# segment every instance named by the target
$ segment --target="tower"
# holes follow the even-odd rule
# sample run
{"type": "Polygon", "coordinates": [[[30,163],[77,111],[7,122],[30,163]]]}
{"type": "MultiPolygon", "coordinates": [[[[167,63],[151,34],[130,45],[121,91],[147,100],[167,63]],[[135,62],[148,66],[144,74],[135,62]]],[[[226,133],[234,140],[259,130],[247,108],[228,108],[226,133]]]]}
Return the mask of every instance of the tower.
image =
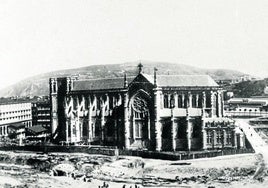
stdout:
{"type": "Polygon", "coordinates": [[[55,135],[56,130],[58,126],[58,99],[57,95],[58,91],[57,82],[57,78],[50,78],[49,82],[50,88],[50,93],[51,109],[51,133],[53,138],[55,135]]]}

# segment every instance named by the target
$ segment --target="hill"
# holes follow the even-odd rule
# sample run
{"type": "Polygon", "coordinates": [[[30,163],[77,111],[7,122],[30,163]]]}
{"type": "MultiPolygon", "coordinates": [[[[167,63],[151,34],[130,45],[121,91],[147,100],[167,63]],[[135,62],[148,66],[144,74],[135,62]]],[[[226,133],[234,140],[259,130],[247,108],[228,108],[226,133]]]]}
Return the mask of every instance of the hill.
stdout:
{"type": "MultiPolygon", "coordinates": [[[[260,96],[264,96],[264,89],[268,84],[268,79],[266,78],[267,79],[259,80],[247,81],[238,83],[230,86],[229,88],[225,88],[227,89],[234,92],[235,97],[243,97],[260,96]]],[[[267,95],[266,96],[267,98],[267,95]]]]}
{"type": "MultiPolygon", "coordinates": [[[[73,69],[61,70],[47,73],[28,78],[17,83],[0,91],[0,97],[21,96],[32,96],[49,95],[49,77],[60,77],[73,75],[77,75],[81,78],[96,78],[115,77],[119,77],[124,75],[124,70],[128,76],[135,75],[137,74],[137,68],[138,62],[128,62],[130,63],[115,64],[99,65],[95,65],[73,69]]],[[[204,69],[181,64],[168,63],[162,62],[149,62],[147,61],[142,63],[144,67],[143,71],[148,74],[153,74],[154,67],[157,67],[158,71],[158,74],[169,75],[167,74],[173,75],[177,74],[178,75],[205,74],[209,75],[216,80],[223,79],[231,79],[239,77],[245,74],[237,71],[221,69],[204,69]]]]}

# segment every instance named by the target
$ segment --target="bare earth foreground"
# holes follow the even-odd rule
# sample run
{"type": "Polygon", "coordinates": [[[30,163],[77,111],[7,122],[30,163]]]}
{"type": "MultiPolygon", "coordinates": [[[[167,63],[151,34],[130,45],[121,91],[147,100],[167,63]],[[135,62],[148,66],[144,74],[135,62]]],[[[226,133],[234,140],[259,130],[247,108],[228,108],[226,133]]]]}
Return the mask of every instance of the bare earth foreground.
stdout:
{"type": "Polygon", "coordinates": [[[268,179],[265,174],[263,182],[251,179],[257,167],[257,160],[254,154],[244,154],[227,156],[180,161],[173,161],[149,159],[144,159],[137,157],[130,157],[120,156],[119,158],[99,155],[92,155],[77,153],[72,154],[68,153],[38,154],[29,152],[0,152],[0,187],[49,187],[66,188],[71,187],[80,188],[97,188],[103,185],[103,182],[107,182],[110,187],[121,188],[125,185],[126,188],[135,188],[135,185],[139,187],[250,187],[268,187],[268,179]],[[51,169],[59,164],[66,164],[73,165],[75,169],[76,178],[61,176],[51,176],[51,169]]]}

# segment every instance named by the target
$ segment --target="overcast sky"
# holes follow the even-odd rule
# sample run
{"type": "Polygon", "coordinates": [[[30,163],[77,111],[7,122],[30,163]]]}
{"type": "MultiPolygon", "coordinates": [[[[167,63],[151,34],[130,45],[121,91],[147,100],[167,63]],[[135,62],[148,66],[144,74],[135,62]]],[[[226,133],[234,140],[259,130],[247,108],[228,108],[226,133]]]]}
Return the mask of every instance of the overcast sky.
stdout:
{"type": "Polygon", "coordinates": [[[237,70],[260,76],[268,76],[268,0],[262,0],[177,0],[154,0],[150,1],[142,0],[138,1],[118,0],[30,0],[0,0],[0,59],[1,65],[0,72],[1,76],[0,83],[0,89],[29,76],[60,69],[79,67],[95,64],[101,64],[122,63],[128,61],[146,60],[171,62],[207,68],[224,68],[237,70]]]}

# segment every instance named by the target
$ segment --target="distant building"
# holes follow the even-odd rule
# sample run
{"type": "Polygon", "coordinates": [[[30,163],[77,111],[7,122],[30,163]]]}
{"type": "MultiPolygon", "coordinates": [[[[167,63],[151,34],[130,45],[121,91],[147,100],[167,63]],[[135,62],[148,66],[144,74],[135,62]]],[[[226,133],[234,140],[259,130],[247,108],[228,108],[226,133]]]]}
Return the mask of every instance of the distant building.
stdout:
{"type": "Polygon", "coordinates": [[[12,101],[14,102],[8,101],[3,102],[5,103],[0,103],[0,136],[8,136],[10,132],[11,133],[22,134],[21,127],[27,128],[32,126],[32,120],[31,103],[29,102],[22,102],[16,101],[18,102],[12,101]]]}
{"type": "Polygon", "coordinates": [[[142,66],[140,63],[138,76],[133,77],[113,78],[79,80],[78,78],[68,77],[50,79],[51,112],[52,124],[51,129],[53,139],[70,143],[77,143],[84,142],[90,144],[97,144],[113,146],[129,149],[144,149],[161,151],[194,150],[244,147],[243,141],[244,135],[236,131],[234,123],[231,119],[223,117],[223,101],[222,90],[212,78],[206,75],[157,75],[155,70],[154,75],[147,75],[142,72],[142,66]]]}
{"type": "Polygon", "coordinates": [[[246,98],[233,98],[229,100],[228,101],[226,106],[225,107],[225,115],[231,117],[258,117],[262,116],[264,117],[268,117],[268,97],[262,96],[258,97],[257,95],[256,97],[246,98]]]}
{"type": "Polygon", "coordinates": [[[32,102],[32,122],[33,126],[44,126],[42,127],[46,128],[50,129],[51,122],[50,107],[50,101],[48,100],[44,101],[40,101],[32,102]]]}
{"type": "Polygon", "coordinates": [[[247,81],[256,80],[256,78],[254,78],[249,75],[245,75],[241,76],[239,78],[233,79],[232,80],[231,84],[234,84],[247,81]]]}

